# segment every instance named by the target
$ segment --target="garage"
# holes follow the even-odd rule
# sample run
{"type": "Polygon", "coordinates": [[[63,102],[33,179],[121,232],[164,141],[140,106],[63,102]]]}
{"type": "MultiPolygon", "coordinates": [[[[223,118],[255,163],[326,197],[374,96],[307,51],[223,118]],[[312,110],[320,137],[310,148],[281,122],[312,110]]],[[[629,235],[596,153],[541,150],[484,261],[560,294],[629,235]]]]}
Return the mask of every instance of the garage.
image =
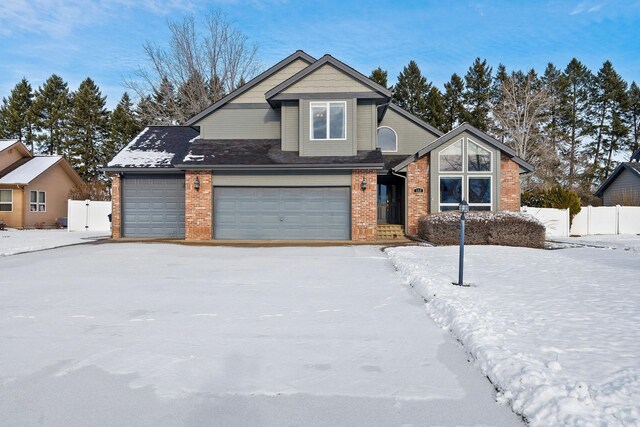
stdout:
{"type": "Polygon", "coordinates": [[[214,187],[214,239],[262,240],[350,240],[350,187],[214,187]]]}
{"type": "Polygon", "coordinates": [[[185,184],[184,175],[125,175],[122,181],[122,224],[124,237],[147,238],[185,238],[185,184]]]}

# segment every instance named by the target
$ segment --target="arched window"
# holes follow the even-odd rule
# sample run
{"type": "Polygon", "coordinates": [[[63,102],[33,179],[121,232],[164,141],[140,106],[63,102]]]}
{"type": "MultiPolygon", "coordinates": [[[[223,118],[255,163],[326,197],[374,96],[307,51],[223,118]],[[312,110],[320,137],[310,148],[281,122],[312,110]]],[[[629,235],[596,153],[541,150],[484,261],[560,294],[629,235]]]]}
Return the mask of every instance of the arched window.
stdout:
{"type": "Polygon", "coordinates": [[[377,134],[377,147],[381,149],[382,152],[397,152],[397,135],[395,131],[391,128],[386,126],[378,127],[377,134]]]}

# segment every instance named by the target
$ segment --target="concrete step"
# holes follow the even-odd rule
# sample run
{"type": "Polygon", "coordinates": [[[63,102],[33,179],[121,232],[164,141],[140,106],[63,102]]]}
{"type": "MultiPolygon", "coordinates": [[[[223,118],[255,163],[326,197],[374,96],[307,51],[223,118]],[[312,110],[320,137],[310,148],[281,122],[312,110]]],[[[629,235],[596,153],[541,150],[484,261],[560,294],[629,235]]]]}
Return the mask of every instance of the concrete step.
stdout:
{"type": "Polygon", "coordinates": [[[404,230],[404,226],[396,224],[378,224],[376,232],[377,232],[376,237],[380,240],[405,239],[404,230]]]}

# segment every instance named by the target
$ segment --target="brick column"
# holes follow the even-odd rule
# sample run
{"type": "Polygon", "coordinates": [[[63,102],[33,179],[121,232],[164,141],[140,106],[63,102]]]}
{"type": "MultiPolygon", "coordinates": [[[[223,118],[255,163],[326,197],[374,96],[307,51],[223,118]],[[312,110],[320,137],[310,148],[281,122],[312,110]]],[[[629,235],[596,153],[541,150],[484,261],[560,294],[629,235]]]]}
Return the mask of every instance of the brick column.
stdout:
{"type": "Polygon", "coordinates": [[[507,211],[520,211],[520,194],[519,171],[519,166],[506,155],[501,152],[500,173],[500,210],[507,211]]]}
{"type": "Polygon", "coordinates": [[[112,238],[117,239],[121,238],[121,179],[120,175],[115,175],[111,177],[112,181],[112,189],[111,187],[112,195],[112,238]]]}
{"type": "Polygon", "coordinates": [[[352,216],[351,223],[352,235],[351,237],[353,241],[374,241],[376,238],[377,214],[377,174],[375,170],[363,170],[352,170],[351,191],[351,204],[352,216]],[[362,190],[362,182],[364,178],[367,182],[367,187],[365,191],[362,190]]]}
{"type": "Polygon", "coordinates": [[[212,171],[185,171],[185,236],[186,240],[212,240],[212,171]],[[195,189],[194,185],[196,178],[199,180],[199,190],[195,189]]]}
{"type": "Polygon", "coordinates": [[[420,219],[429,213],[429,162],[430,156],[427,154],[416,161],[411,163],[407,167],[407,225],[407,231],[409,235],[416,235],[418,231],[418,224],[420,219]],[[415,188],[421,188],[425,192],[415,192],[415,188]]]}

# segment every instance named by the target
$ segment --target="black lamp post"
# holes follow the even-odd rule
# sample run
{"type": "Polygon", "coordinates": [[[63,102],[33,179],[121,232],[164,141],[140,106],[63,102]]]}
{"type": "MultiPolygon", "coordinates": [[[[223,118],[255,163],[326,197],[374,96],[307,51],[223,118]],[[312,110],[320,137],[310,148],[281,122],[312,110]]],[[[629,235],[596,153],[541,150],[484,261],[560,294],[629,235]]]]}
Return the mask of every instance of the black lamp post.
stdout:
{"type": "Polygon", "coordinates": [[[460,225],[460,238],[459,261],[459,274],[458,283],[453,283],[459,286],[466,286],[463,281],[464,259],[464,245],[465,223],[465,213],[469,211],[469,207],[468,203],[463,199],[459,205],[459,212],[461,212],[460,225]]]}

